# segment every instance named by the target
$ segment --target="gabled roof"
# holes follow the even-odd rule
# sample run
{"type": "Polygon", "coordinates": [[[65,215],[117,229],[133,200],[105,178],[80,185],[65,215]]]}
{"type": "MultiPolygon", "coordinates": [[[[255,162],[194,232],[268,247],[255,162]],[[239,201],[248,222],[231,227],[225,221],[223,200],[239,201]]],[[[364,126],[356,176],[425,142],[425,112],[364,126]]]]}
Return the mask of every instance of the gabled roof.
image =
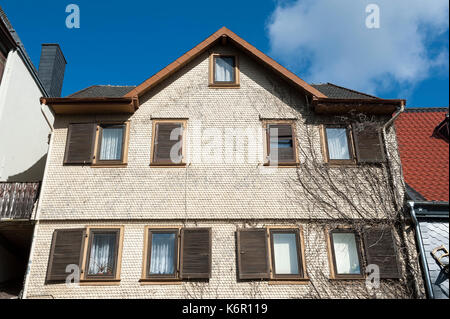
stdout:
{"type": "Polygon", "coordinates": [[[98,97],[122,97],[129,92],[137,86],[123,86],[101,85],[93,85],[91,86],[76,92],[66,97],[69,98],[77,98],[98,97]]]}
{"type": "Polygon", "coordinates": [[[449,201],[449,145],[447,141],[434,135],[435,128],[445,119],[448,112],[448,108],[411,108],[402,113],[395,122],[400,154],[405,181],[408,185],[410,193],[415,195],[410,197],[422,198],[428,201],[449,201]]]}
{"type": "Polygon", "coordinates": [[[326,97],[324,94],[304,81],[296,75],[282,66],[247,42],[225,27],[224,26],[192,49],[148,79],[124,96],[129,97],[140,96],[178,70],[198,56],[210,47],[216,44],[218,40],[225,38],[244,51],[266,65],[271,69],[286,79],[298,86],[307,93],[313,96],[320,97],[326,97]]]}
{"type": "Polygon", "coordinates": [[[329,98],[346,99],[377,99],[377,97],[361,92],[354,90],[349,89],[332,83],[322,83],[320,84],[311,84],[311,86],[315,88],[321,92],[329,98]]]}

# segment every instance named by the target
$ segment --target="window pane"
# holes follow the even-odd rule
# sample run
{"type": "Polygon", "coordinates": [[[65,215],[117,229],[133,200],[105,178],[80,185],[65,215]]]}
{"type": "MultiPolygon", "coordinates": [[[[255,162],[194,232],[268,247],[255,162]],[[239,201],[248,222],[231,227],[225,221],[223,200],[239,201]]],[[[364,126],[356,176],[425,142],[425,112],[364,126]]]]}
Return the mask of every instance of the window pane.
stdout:
{"type": "Polygon", "coordinates": [[[269,125],[270,144],[269,153],[271,161],[285,162],[290,162],[294,161],[294,150],[293,146],[292,129],[290,125],[275,124],[277,125],[269,125]]]}
{"type": "Polygon", "coordinates": [[[333,237],[334,251],[336,263],[336,269],[338,274],[360,274],[360,269],[356,239],[354,233],[333,233],[332,235],[333,237]]]}
{"type": "Polygon", "coordinates": [[[347,130],[344,128],[326,128],[329,157],[331,159],[350,159],[349,149],[348,145],[347,130]]]}
{"type": "Polygon", "coordinates": [[[150,273],[151,274],[174,274],[175,272],[174,262],[175,254],[175,247],[176,233],[152,233],[150,273]]]}
{"type": "Polygon", "coordinates": [[[115,258],[117,233],[93,233],[93,237],[91,246],[89,264],[88,275],[113,275],[115,266],[115,258]]]}
{"type": "Polygon", "coordinates": [[[234,57],[215,57],[215,68],[214,81],[217,82],[234,82],[234,57]]]}
{"type": "Polygon", "coordinates": [[[291,233],[275,233],[272,235],[273,241],[274,253],[275,270],[276,274],[299,274],[297,244],[296,235],[291,233]]]}
{"type": "Polygon", "coordinates": [[[104,127],[102,130],[102,135],[100,156],[100,160],[121,160],[122,156],[123,132],[124,131],[123,127],[104,127]]]}

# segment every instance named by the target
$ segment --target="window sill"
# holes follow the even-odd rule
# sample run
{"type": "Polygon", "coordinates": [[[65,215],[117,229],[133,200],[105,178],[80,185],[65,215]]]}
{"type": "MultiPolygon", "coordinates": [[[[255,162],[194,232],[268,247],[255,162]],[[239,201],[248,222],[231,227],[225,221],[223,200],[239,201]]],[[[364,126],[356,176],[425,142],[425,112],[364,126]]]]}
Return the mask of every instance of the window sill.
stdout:
{"type": "Polygon", "coordinates": [[[115,164],[102,164],[98,163],[100,164],[92,164],[91,167],[96,168],[123,168],[127,167],[127,163],[115,164]]]}
{"type": "Polygon", "coordinates": [[[302,278],[300,279],[285,279],[287,280],[279,279],[270,279],[268,283],[270,285],[307,285],[310,283],[310,279],[308,278],[302,278]]]}
{"type": "Polygon", "coordinates": [[[150,167],[166,168],[179,167],[185,167],[186,165],[186,163],[175,164],[161,163],[150,163],[150,167]]]}
{"type": "Polygon", "coordinates": [[[330,277],[329,280],[334,281],[342,281],[353,280],[357,280],[362,281],[367,279],[363,276],[340,276],[338,277],[330,277]]]}
{"type": "Polygon", "coordinates": [[[144,279],[140,279],[139,281],[141,285],[181,285],[182,283],[183,282],[179,279],[160,279],[162,278],[156,279],[157,278],[153,279],[143,278],[144,279]]]}
{"type": "Polygon", "coordinates": [[[80,286],[107,286],[120,285],[121,280],[119,279],[106,279],[102,280],[96,279],[89,280],[91,279],[83,279],[85,280],[80,280],[80,286]]]}
{"type": "Polygon", "coordinates": [[[211,83],[207,86],[210,88],[240,88],[240,84],[232,83],[234,84],[213,84],[211,83]]]}
{"type": "Polygon", "coordinates": [[[276,165],[272,165],[269,163],[264,163],[263,166],[270,167],[274,167],[274,168],[278,167],[283,168],[281,167],[292,168],[296,168],[300,166],[300,163],[296,162],[298,163],[279,163],[276,165]]]}

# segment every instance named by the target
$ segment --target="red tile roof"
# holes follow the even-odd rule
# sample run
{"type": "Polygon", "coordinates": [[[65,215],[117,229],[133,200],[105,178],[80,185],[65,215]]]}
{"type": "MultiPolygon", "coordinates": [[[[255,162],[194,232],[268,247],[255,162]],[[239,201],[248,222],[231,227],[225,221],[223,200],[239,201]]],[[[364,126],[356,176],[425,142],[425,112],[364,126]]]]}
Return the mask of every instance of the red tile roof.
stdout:
{"type": "Polygon", "coordinates": [[[402,163],[405,182],[428,201],[449,201],[449,143],[442,139],[433,136],[434,130],[445,118],[448,112],[448,108],[415,108],[413,109],[408,109],[400,115],[396,122],[396,127],[400,153],[402,163]]]}

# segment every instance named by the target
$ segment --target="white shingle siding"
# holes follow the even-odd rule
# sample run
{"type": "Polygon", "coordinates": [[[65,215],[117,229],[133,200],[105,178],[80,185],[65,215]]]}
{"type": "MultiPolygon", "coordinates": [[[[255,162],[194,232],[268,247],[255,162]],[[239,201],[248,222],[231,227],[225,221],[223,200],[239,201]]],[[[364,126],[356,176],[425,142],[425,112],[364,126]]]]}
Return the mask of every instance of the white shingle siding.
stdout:
{"type": "MultiPolygon", "coordinates": [[[[330,281],[323,229],[324,224],[307,223],[342,217],[331,210],[327,211],[310,201],[296,181],[298,171],[294,168],[279,168],[274,174],[262,174],[263,162],[262,141],[255,147],[258,155],[253,161],[242,163],[215,163],[205,162],[192,155],[192,140],[198,140],[198,135],[193,128],[200,120],[203,128],[224,130],[237,128],[259,130],[262,125],[261,118],[286,119],[297,119],[296,124],[300,148],[307,149],[306,131],[312,132],[314,153],[320,163],[322,158],[318,123],[326,121],[307,110],[305,97],[300,90],[289,85],[244,54],[239,53],[240,73],[240,89],[208,89],[208,53],[205,53],[141,98],[140,108],[132,115],[60,116],[56,119],[53,145],[48,162],[48,172],[43,190],[37,234],[27,290],[27,297],[124,298],[182,298],[195,297],[246,298],[255,297],[280,298],[319,297],[315,289],[320,292],[320,297],[363,298],[368,297],[363,281],[330,281]],[[73,228],[104,224],[109,225],[125,225],[121,282],[119,286],[82,287],[69,290],[64,284],[44,285],[52,233],[57,228],[73,228]],[[234,231],[248,222],[256,225],[288,223],[305,225],[306,257],[308,271],[315,285],[270,285],[266,282],[237,282],[234,231]],[[142,286],[138,281],[141,273],[144,230],[145,225],[168,225],[184,223],[213,228],[213,268],[210,283],[184,283],[180,285],[142,286]],[[91,121],[95,120],[130,120],[130,138],[127,168],[95,168],[88,166],[63,166],[68,123],[91,121]],[[187,118],[187,168],[150,167],[152,120],[156,118],[187,118]]],[[[406,297],[400,293],[401,289],[382,289],[389,286],[403,285],[404,282],[382,282],[380,297],[406,297]]],[[[365,212],[373,218],[385,218],[384,212],[370,203],[361,202],[365,212]]],[[[336,198],[336,203],[342,212],[356,217],[355,212],[344,200],[336,198]]],[[[372,167],[376,174],[385,174],[381,168],[372,167]]],[[[313,182],[309,182],[309,187],[317,189],[313,182]]],[[[340,169],[333,171],[340,177],[340,169]]],[[[225,52],[222,47],[214,51],[225,52]]]]}

